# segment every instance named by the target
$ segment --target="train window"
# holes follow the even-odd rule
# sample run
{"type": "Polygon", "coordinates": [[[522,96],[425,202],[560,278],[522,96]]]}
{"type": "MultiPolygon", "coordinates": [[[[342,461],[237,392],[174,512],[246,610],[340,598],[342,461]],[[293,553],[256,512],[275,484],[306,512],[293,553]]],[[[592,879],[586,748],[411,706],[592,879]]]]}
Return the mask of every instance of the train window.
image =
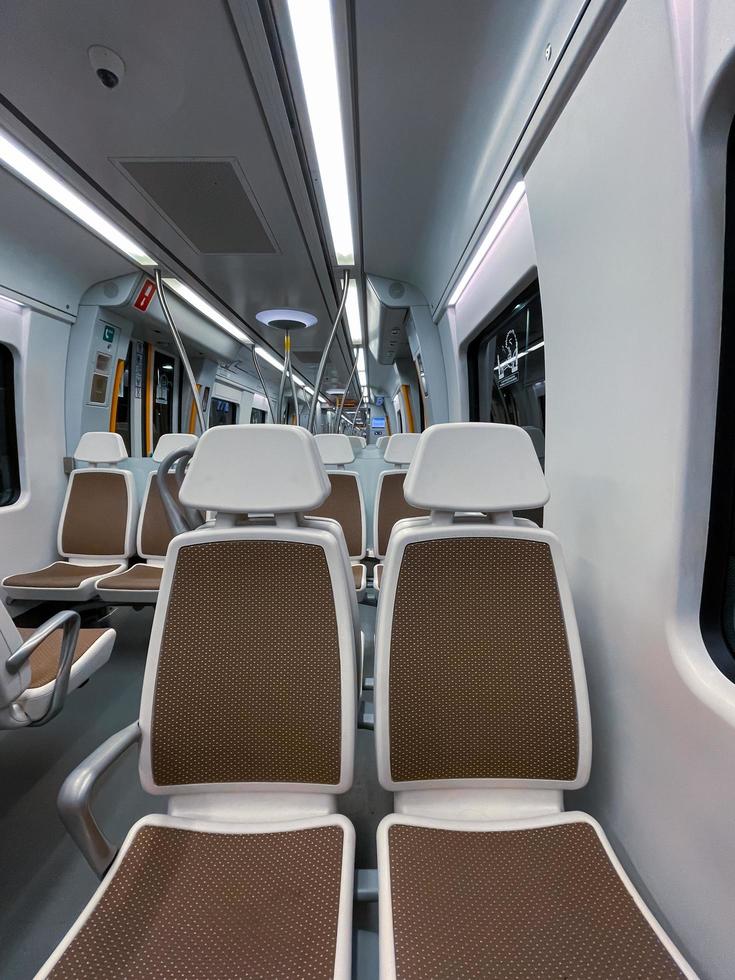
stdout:
{"type": "Polygon", "coordinates": [[[0,506],[8,506],[17,501],[20,495],[20,473],[17,437],[15,402],[14,359],[12,351],[6,346],[0,343],[0,506]]]}
{"type": "Polygon", "coordinates": [[[728,142],[725,207],[724,273],[719,373],[709,528],[700,613],[700,623],[704,641],[714,662],[729,679],[735,682],[735,386],[731,383],[735,364],[735,124],[732,125],[728,142]]]}
{"type": "Polygon", "coordinates": [[[266,414],[265,410],[259,409],[255,407],[251,407],[250,424],[264,424],[266,421],[266,414]]]}
{"type": "Polygon", "coordinates": [[[233,402],[217,398],[212,398],[210,407],[209,420],[210,427],[222,425],[234,425],[237,421],[238,405],[233,402]]]}
{"type": "MultiPolygon", "coordinates": [[[[528,430],[542,466],[545,462],[545,368],[543,326],[539,285],[538,280],[516,297],[499,316],[493,319],[470,344],[467,351],[470,415],[470,420],[493,422],[522,426],[528,430]]],[[[543,508],[517,514],[543,526],[543,508]]]]}
{"type": "Polygon", "coordinates": [[[467,352],[471,420],[514,424],[538,430],[541,437],[545,429],[545,371],[543,326],[539,285],[537,280],[521,294],[472,341],[467,352]]]}

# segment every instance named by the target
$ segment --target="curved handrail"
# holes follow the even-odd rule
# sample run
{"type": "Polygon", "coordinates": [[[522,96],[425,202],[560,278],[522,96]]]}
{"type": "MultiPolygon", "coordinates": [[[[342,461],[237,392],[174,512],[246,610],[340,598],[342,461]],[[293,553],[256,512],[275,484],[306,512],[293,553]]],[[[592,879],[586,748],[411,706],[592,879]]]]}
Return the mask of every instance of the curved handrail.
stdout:
{"type": "MultiPolygon", "coordinates": [[[[194,449],[190,447],[182,447],[171,452],[160,462],[156,475],[156,479],[161,500],[171,528],[175,536],[194,529],[200,522],[193,519],[193,512],[183,506],[173,495],[168,485],[166,477],[174,463],[180,460],[189,459],[193,456],[194,449]]],[[[179,487],[183,481],[183,462],[181,472],[181,479],[179,482],[178,465],[175,474],[179,487]]]]}

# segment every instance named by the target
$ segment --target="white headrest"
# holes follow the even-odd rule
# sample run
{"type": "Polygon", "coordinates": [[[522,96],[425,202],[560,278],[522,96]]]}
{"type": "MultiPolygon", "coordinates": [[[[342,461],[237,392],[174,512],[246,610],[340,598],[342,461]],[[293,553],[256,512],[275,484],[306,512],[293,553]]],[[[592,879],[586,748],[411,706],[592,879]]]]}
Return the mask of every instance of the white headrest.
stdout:
{"type": "Polygon", "coordinates": [[[390,437],[384,453],[384,457],[385,461],[395,464],[407,464],[411,463],[417,447],[421,434],[419,433],[399,433],[390,437]]]}
{"type": "Polygon", "coordinates": [[[542,506],[549,500],[549,491],[530,436],[519,426],[488,423],[449,423],[431,426],[421,436],[404,484],[404,498],[414,507],[454,512],[461,511],[499,512],[532,509],[542,506]]]}
{"type": "Polygon", "coordinates": [[[376,444],[376,448],[381,451],[384,451],[386,446],[387,446],[388,442],[391,437],[387,436],[382,436],[377,439],[376,444]]]}
{"type": "Polygon", "coordinates": [[[326,433],[316,435],[317,446],[322,460],[325,465],[343,465],[354,461],[354,452],[350,437],[338,433],[330,434],[326,433]]]}
{"type": "Polygon", "coordinates": [[[193,434],[181,433],[169,433],[161,436],[158,441],[152,456],[152,459],[157,462],[161,462],[171,453],[177,450],[187,448],[193,448],[197,441],[197,436],[193,434]]]}
{"type": "Polygon", "coordinates": [[[128,454],[123,439],[119,434],[111,432],[86,432],[81,437],[74,454],[74,459],[80,462],[99,463],[116,463],[128,458],[128,454]]]}
{"type": "Polygon", "coordinates": [[[200,437],[180,490],[179,498],[186,507],[229,513],[276,513],[307,512],[319,507],[329,495],[331,487],[317,448],[315,437],[299,426],[273,425],[243,425],[215,426],[200,437]]]}
{"type": "Polygon", "coordinates": [[[355,453],[365,448],[367,444],[365,437],[350,435],[348,437],[355,453]]]}

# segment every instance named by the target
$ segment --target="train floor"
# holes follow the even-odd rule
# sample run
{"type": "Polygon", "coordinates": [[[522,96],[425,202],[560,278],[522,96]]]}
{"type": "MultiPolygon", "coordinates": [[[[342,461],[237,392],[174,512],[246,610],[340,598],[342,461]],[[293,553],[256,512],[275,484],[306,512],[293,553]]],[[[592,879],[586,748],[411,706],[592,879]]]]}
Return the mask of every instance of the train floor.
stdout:
{"type": "MultiPolygon", "coordinates": [[[[68,699],[64,711],[45,728],[0,733],[0,880],[4,894],[0,903],[0,976],[5,980],[27,980],[34,975],[66,933],[95,890],[98,882],[62,825],[56,811],[56,795],[66,775],[109,736],[137,718],[152,612],[119,608],[105,621],[117,629],[117,639],[110,661],[68,699]]],[[[354,788],[339,800],[339,810],[353,822],[357,835],[356,867],[373,869],[376,865],[375,831],[381,818],[392,809],[392,797],[379,786],[376,776],[373,733],[359,730],[357,738],[354,788]]],[[[130,751],[102,782],[94,808],[102,827],[118,842],[141,815],[165,810],[165,799],[146,794],[139,785],[136,752],[130,751]]],[[[359,932],[355,946],[356,971],[359,977],[373,976],[377,945],[377,910],[371,905],[355,912],[359,932]]],[[[366,674],[372,674],[375,607],[364,605],[359,608],[366,637],[366,674]]]]}

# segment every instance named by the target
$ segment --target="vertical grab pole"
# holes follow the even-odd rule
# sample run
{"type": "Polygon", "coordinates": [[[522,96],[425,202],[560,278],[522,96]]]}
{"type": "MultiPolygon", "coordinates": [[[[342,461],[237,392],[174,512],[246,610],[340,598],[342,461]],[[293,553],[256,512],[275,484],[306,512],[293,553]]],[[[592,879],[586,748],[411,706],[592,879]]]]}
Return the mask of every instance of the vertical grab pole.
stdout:
{"type": "Polygon", "coordinates": [[[277,422],[273,404],[270,397],[257,359],[257,355],[255,349],[255,344],[251,348],[251,352],[255,369],[261,384],[270,411],[272,422],[277,422]]]}
{"type": "Polygon", "coordinates": [[[299,405],[291,358],[291,341],[290,332],[287,330],[285,341],[287,349],[288,367],[288,375],[290,383],[292,399],[294,404],[295,423],[298,427],[299,423],[299,405]]]}
{"type": "Polygon", "coordinates": [[[326,345],[320,361],[314,385],[314,392],[310,408],[307,425],[307,430],[313,433],[319,395],[328,357],[341,321],[346,302],[350,278],[349,270],[345,270],[343,281],[342,295],[338,310],[326,345]]]}
{"type": "Polygon", "coordinates": [[[335,421],[335,430],[339,432],[339,425],[343,412],[344,406],[348,392],[357,368],[357,358],[355,358],[351,372],[346,385],[340,402],[335,421]]]}
{"type": "Polygon", "coordinates": [[[164,290],[160,269],[158,267],[153,270],[160,304],[171,333],[180,358],[184,367],[192,394],[201,431],[203,434],[207,429],[203,409],[196,382],[190,362],[179,333],[169,309],[164,290]]]}

